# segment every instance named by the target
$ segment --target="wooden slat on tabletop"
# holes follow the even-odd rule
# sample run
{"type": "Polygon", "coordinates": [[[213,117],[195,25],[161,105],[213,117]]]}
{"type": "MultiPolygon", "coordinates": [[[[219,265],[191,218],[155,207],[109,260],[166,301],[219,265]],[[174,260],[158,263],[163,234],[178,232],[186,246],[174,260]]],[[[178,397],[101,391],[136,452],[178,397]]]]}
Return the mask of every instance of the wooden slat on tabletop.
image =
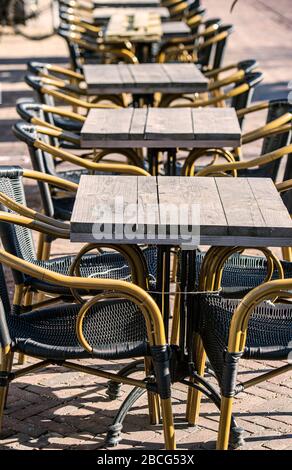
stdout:
{"type": "MultiPolygon", "coordinates": [[[[125,210],[129,204],[134,208],[137,206],[137,176],[124,176],[122,177],[110,175],[88,175],[81,178],[71,219],[72,235],[73,242],[75,238],[74,234],[89,234],[89,240],[94,238],[94,224],[113,224],[112,233],[121,234],[124,224],[137,224],[137,214],[133,213],[133,210],[129,211],[125,210]]],[[[111,240],[110,234],[107,240],[111,240]]]]}
{"type": "Polygon", "coordinates": [[[132,140],[143,140],[144,138],[146,121],[147,119],[148,109],[146,108],[135,108],[133,112],[132,120],[129,132],[129,139],[132,140]]]}
{"type": "Polygon", "coordinates": [[[153,83],[157,83],[162,84],[167,86],[170,82],[170,78],[164,71],[163,67],[159,64],[152,64],[139,64],[138,66],[134,65],[130,66],[130,70],[136,84],[142,85],[143,83],[152,85],[153,83]]]}
{"type": "Polygon", "coordinates": [[[225,141],[231,138],[240,140],[241,132],[235,109],[231,108],[192,108],[194,134],[196,140],[210,140],[215,139],[225,141]]]}
{"type": "Polygon", "coordinates": [[[109,86],[109,84],[114,84],[120,86],[124,83],[120,73],[120,69],[119,65],[115,64],[105,65],[92,64],[84,65],[84,72],[85,80],[89,88],[93,85],[97,83],[100,88],[105,87],[105,88],[109,86]]]}
{"type": "Polygon", "coordinates": [[[157,181],[155,176],[146,177],[140,176],[138,178],[138,206],[137,210],[138,216],[138,226],[139,234],[145,238],[141,238],[141,241],[148,239],[149,241],[149,237],[154,236],[157,234],[160,223],[160,217],[158,200],[157,189],[157,181]]]}
{"type": "Polygon", "coordinates": [[[292,227],[292,220],[287,218],[289,215],[288,211],[283,204],[275,185],[272,180],[265,178],[248,178],[248,181],[257,204],[267,227],[275,228],[275,235],[283,234],[285,235],[291,233],[286,231],[287,227],[292,227]]]}
{"type": "Polygon", "coordinates": [[[191,113],[191,109],[176,108],[178,109],[156,108],[149,108],[145,132],[145,139],[148,140],[154,139],[165,140],[173,140],[178,139],[193,140],[193,129],[191,113]]]}
{"type": "Polygon", "coordinates": [[[125,87],[130,84],[134,84],[135,82],[133,75],[131,72],[130,65],[128,64],[119,64],[118,67],[120,77],[124,87],[125,87]]]}
{"type": "Polygon", "coordinates": [[[124,109],[91,109],[84,125],[82,129],[82,138],[91,140],[109,140],[114,139],[123,140],[127,140],[129,135],[130,125],[131,125],[133,109],[128,108],[124,109]]]}
{"type": "Polygon", "coordinates": [[[195,64],[161,64],[165,72],[169,78],[171,83],[181,84],[183,89],[184,84],[188,85],[196,83],[197,85],[202,84],[202,90],[206,90],[207,85],[208,81],[204,76],[201,71],[197,68],[195,64]]]}
{"type": "Polygon", "coordinates": [[[217,177],[215,180],[222,203],[228,225],[228,234],[232,236],[237,236],[242,234],[254,236],[258,235],[262,235],[266,233],[266,223],[260,210],[250,185],[248,179],[244,178],[225,178],[217,177]]]}
{"type": "Polygon", "coordinates": [[[190,28],[187,24],[182,21],[169,21],[167,22],[163,22],[161,27],[162,29],[162,34],[164,38],[165,39],[170,38],[174,36],[183,36],[183,37],[187,36],[191,33],[191,29],[190,28]]]}
{"type": "MultiPolygon", "coordinates": [[[[164,205],[171,204],[179,210],[179,206],[183,207],[184,205],[188,205],[188,217],[187,224],[182,228],[186,229],[192,225],[193,221],[192,217],[196,215],[198,210],[201,236],[207,234],[213,236],[218,235],[223,236],[227,234],[226,228],[227,224],[225,215],[214,178],[184,177],[174,177],[163,176],[158,178],[158,193],[159,203],[164,205]]],[[[161,213],[161,222],[164,216],[161,213]]]]}

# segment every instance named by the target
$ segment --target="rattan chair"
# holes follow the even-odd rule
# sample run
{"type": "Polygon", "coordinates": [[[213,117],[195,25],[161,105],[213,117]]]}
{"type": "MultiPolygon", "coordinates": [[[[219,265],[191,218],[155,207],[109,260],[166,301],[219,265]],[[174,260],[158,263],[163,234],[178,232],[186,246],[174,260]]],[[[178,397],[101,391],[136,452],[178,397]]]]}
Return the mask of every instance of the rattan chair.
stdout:
{"type": "MultiPolygon", "coordinates": [[[[234,396],[250,387],[290,370],[292,366],[290,362],[244,382],[237,382],[238,365],[241,358],[272,361],[287,360],[292,350],[292,307],[281,299],[291,298],[292,279],[271,280],[250,291],[242,300],[224,298],[219,294],[199,295],[195,307],[196,320],[194,324],[193,338],[194,356],[194,368],[201,376],[204,372],[205,362],[207,356],[218,381],[222,395],[221,402],[220,420],[217,449],[227,449],[229,441],[230,423],[234,396]]],[[[213,276],[214,272],[220,273],[225,262],[232,253],[240,248],[233,249],[211,248],[206,256],[202,267],[199,287],[200,291],[217,290],[220,286],[220,275],[213,276]]],[[[187,414],[190,423],[196,424],[199,416],[200,398],[200,392],[190,390],[187,414]]]]}
{"type": "MultiPolygon", "coordinates": [[[[166,449],[175,449],[175,437],[172,413],[169,362],[169,349],[166,341],[161,312],[152,298],[146,291],[143,276],[139,276],[139,286],[123,281],[66,276],[26,261],[1,249],[0,254],[0,262],[18,272],[20,276],[41,279],[48,284],[56,285],[61,289],[81,289],[91,293],[91,298],[81,305],[74,303],[57,304],[29,309],[16,302],[10,308],[2,266],[0,266],[0,286],[2,303],[0,307],[0,344],[1,348],[0,389],[0,429],[2,422],[9,383],[20,376],[42,369],[52,364],[122,383],[148,390],[150,419],[153,424],[158,424],[160,404],[161,408],[165,445],[166,449]],[[125,374],[117,374],[108,372],[103,369],[83,365],[81,359],[97,358],[110,361],[136,357],[145,358],[145,380],[133,378],[125,374]],[[15,352],[39,359],[32,364],[19,370],[12,371],[13,357],[15,352]],[[92,293],[97,291],[101,293],[92,297],[92,293]]],[[[134,248],[128,254],[133,272],[138,274],[139,269],[145,275],[144,264],[134,248]]],[[[14,220],[13,214],[8,214],[12,217],[8,225],[33,223],[32,219],[22,217],[14,220]]],[[[1,224],[8,221],[6,213],[0,213],[1,224]]]]}
{"type": "MultiPolygon", "coordinates": [[[[23,184],[23,177],[27,177],[47,184],[51,184],[64,190],[76,190],[77,185],[49,175],[16,167],[0,167],[0,202],[1,210],[7,212],[8,221],[15,213],[16,221],[18,216],[31,217],[35,222],[30,225],[29,221],[25,226],[21,227],[3,222],[0,225],[0,234],[4,248],[14,255],[28,262],[63,275],[68,275],[75,257],[74,255],[63,256],[55,258],[49,258],[50,242],[57,238],[69,239],[69,225],[59,221],[45,214],[40,214],[26,207],[26,202],[23,184]],[[35,230],[43,236],[36,252],[31,230],[35,230]]],[[[89,277],[110,278],[132,280],[127,261],[123,255],[108,250],[98,254],[89,254],[81,259],[80,270],[81,277],[89,277]]],[[[14,269],[13,274],[16,287],[15,298],[21,298],[25,294],[30,304],[32,292],[45,292],[67,298],[72,296],[70,289],[49,284],[42,279],[32,278],[14,269]]],[[[155,283],[156,275],[156,262],[157,256],[155,247],[142,249],[147,260],[151,283],[155,283]]]]}

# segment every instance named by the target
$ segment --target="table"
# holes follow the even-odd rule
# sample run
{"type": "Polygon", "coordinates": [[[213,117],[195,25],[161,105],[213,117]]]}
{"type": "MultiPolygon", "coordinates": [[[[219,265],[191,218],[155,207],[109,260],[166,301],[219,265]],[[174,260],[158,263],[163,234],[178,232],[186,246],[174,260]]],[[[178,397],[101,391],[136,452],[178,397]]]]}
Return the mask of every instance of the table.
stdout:
{"type": "Polygon", "coordinates": [[[94,109],[90,110],[81,131],[81,147],[86,148],[147,148],[150,172],[157,174],[157,157],[159,151],[167,151],[168,159],[168,174],[175,174],[176,168],[176,148],[211,148],[236,147],[240,145],[241,131],[234,108],[127,108],[125,109],[94,109]]]}
{"type": "Polygon", "coordinates": [[[112,42],[119,42],[128,39],[135,43],[140,42],[148,43],[160,41],[162,34],[161,21],[159,15],[152,11],[144,11],[144,10],[130,15],[122,13],[117,13],[111,16],[111,17],[105,31],[105,39],[112,42]]]}
{"type": "Polygon", "coordinates": [[[140,243],[164,245],[178,245],[191,243],[184,235],[185,228],[192,227],[198,244],[217,246],[291,246],[292,232],[292,221],[284,204],[272,180],[265,178],[198,177],[148,176],[115,176],[83,175],[81,178],[71,219],[71,242],[95,242],[94,228],[99,224],[109,223],[104,214],[98,210],[99,206],[105,206],[112,211],[113,222],[111,226],[111,232],[103,235],[103,240],[107,243],[120,243],[135,244],[140,243]],[[178,214],[181,207],[186,211],[183,224],[177,220],[171,221],[166,211],[168,203],[178,214]],[[132,240],[127,238],[126,233],[136,234],[132,240]],[[199,213],[192,213],[198,208],[193,205],[200,205],[199,213]],[[135,212],[128,210],[129,206],[136,207],[135,212]],[[150,205],[150,211],[147,217],[146,206],[150,205]],[[116,197],[121,199],[117,207],[115,201],[116,197]]]}
{"type": "MultiPolygon", "coordinates": [[[[101,7],[94,9],[93,14],[93,19],[95,23],[107,22],[111,16],[115,14],[120,13],[128,15],[132,15],[137,12],[135,8],[126,8],[121,6],[119,7],[101,7]]],[[[170,15],[168,9],[164,7],[145,7],[142,11],[150,12],[158,14],[162,21],[168,20],[170,15]]]]}
{"type": "Polygon", "coordinates": [[[94,0],[94,5],[97,7],[116,7],[114,8],[127,7],[139,8],[150,7],[159,7],[160,5],[160,0],[94,0]]]}
{"type": "Polygon", "coordinates": [[[188,36],[191,32],[189,26],[182,22],[176,21],[166,22],[162,22],[158,13],[154,10],[143,11],[139,12],[135,11],[134,14],[116,13],[111,16],[104,33],[105,39],[113,43],[129,40],[136,46],[136,56],[140,62],[150,62],[152,57],[152,45],[161,41],[161,39],[167,40],[179,36],[183,37],[188,36]]]}
{"type": "MultiPolygon", "coordinates": [[[[172,348],[172,368],[173,380],[197,388],[196,384],[186,380],[190,373],[189,362],[192,346],[191,326],[194,319],[195,251],[197,243],[218,246],[258,247],[263,246],[291,246],[292,232],[292,220],[272,180],[264,178],[187,177],[100,176],[89,175],[81,177],[70,224],[71,242],[80,242],[120,244],[136,245],[144,242],[158,246],[156,287],[154,295],[163,315],[166,330],[168,334],[170,279],[170,247],[185,246],[181,256],[180,301],[180,326],[179,345],[172,348]],[[179,219],[166,216],[177,210],[178,214],[183,206],[186,217],[179,219]],[[181,239],[187,225],[189,232],[195,233],[195,240],[181,239]],[[191,216],[194,203],[200,206],[200,211],[195,210],[195,217],[191,216]]],[[[127,412],[143,392],[134,389],[123,403],[107,435],[107,441],[112,445],[118,442],[123,420],[127,412]]],[[[209,390],[209,396],[217,406],[221,403],[219,395],[209,390]]],[[[201,389],[206,381],[201,377],[201,389]]],[[[237,439],[241,438],[237,428],[237,439]]],[[[237,427],[234,421],[231,428],[237,427]]]]}
{"type": "Polygon", "coordinates": [[[208,81],[195,64],[153,64],[118,64],[100,65],[92,64],[84,65],[83,70],[88,92],[92,94],[115,94],[126,93],[148,95],[152,95],[157,92],[166,93],[191,93],[207,91],[208,81]]]}

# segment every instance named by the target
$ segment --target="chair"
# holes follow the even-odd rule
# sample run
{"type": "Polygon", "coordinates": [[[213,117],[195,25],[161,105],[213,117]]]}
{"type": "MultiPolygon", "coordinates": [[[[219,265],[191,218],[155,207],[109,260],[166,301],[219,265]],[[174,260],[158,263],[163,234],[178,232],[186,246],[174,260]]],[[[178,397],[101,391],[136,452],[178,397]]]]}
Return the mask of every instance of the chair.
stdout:
{"type": "MultiPolygon", "coordinates": [[[[272,361],[287,360],[292,350],[292,308],[283,299],[291,298],[291,291],[292,283],[291,278],[270,281],[263,284],[250,291],[242,300],[227,299],[218,294],[200,295],[196,304],[196,320],[193,333],[195,356],[195,369],[202,375],[207,355],[222,392],[219,430],[217,444],[217,449],[227,449],[229,441],[230,421],[234,397],[239,393],[256,384],[290,370],[292,365],[289,363],[246,381],[237,383],[237,374],[240,358],[272,361]]],[[[222,251],[222,248],[211,248],[205,257],[201,272],[199,290],[217,290],[220,286],[220,276],[216,277],[215,284],[210,280],[214,272],[221,272],[225,262],[235,249],[222,251]],[[209,264],[213,261],[211,270],[209,264]]],[[[196,423],[199,414],[200,398],[200,393],[194,392],[190,394],[190,400],[188,412],[190,423],[196,423]]]]}
{"type": "MultiPolygon", "coordinates": [[[[175,437],[172,413],[169,362],[169,349],[166,342],[161,313],[156,304],[147,292],[141,278],[141,286],[122,281],[83,278],[61,275],[26,261],[1,249],[0,254],[0,262],[18,272],[23,276],[42,279],[49,284],[57,285],[61,289],[85,289],[90,292],[101,292],[81,305],[72,303],[58,304],[32,310],[23,307],[17,303],[10,308],[2,266],[0,266],[0,283],[2,303],[0,310],[1,382],[0,383],[0,427],[1,427],[9,383],[20,375],[36,371],[53,364],[112,380],[118,383],[125,383],[148,390],[149,411],[152,423],[158,424],[158,397],[160,398],[165,444],[166,449],[175,449],[175,437]],[[124,374],[116,374],[108,372],[103,369],[86,366],[76,360],[99,358],[109,361],[135,357],[145,358],[145,380],[136,379],[124,374]],[[15,352],[37,358],[37,362],[12,373],[13,356],[15,352]]],[[[131,255],[131,267],[134,272],[144,267],[143,262],[138,263],[139,258],[133,249],[131,255]]],[[[12,215],[10,225],[15,223],[12,215]]],[[[7,224],[6,213],[3,217],[7,224]]],[[[18,219],[20,224],[25,221],[18,219]]]]}
{"type": "MultiPolygon", "coordinates": [[[[49,259],[49,243],[54,239],[58,238],[69,239],[69,226],[45,214],[41,214],[26,207],[26,202],[23,184],[23,177],[51,184],[62,189],[76,190],[76,185],[65,181],[59,178],[33,171],[23,169],[19,167],[0,167],[0,205],[2,213],[2,221],[0,225],[0,234],[3,246],[6,250],[24,261],[63,275],[69,274],[75,255],[63,256],[49,259]],[[42,242],[47,241],[47,245],[44,243],[40,244],[36,253],[31,230],[35,230],[43,236],[42,242]],[[26,223],[22,226],[17,226],[17,222],[9,224],[4,222],[4,212],[9,222],[12,218],[25,217],[26,223]],[[27,219],[34,219],[33,224],[27,219]]],[[[118,253],[109,251],[98,254],[90,254],[82,257],[80,267],[80,276],[85,277],[93,277],[131,280],[131,273],[122,251],[118,253]]],[[[22,301],[25,296],[29,305],[32,301],[31,296],[32,292],[43,292],[53,294],[65,299],[72,298],[72,292],[66,287],[61,287],[55,284],[50,284],[42,278],[33,278],[15,269],[13,275],[16,288],[15,292],[14,303],[22,301]]],[[[155,283],[156,275],[156,249],[151,247],[141,250],[149,264],[150,281],[155,283]]]]}

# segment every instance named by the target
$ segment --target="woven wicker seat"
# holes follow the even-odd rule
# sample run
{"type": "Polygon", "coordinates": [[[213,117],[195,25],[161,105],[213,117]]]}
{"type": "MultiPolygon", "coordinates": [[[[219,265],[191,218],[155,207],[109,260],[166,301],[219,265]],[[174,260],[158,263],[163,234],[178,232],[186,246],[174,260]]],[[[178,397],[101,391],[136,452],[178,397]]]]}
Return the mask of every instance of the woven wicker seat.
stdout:
{"type": "MultiPolygon", "coordinates": [[[[7,322],[14,349],[25,354],[56,360],[67,359],[88,358],[93,356],[81,347],[76,335],[75,328],[77,315],[80,310],[80,306],[75,304],[67,304],[49,308],[41,309],[19,315],[19,309],[15,307],[13,313],[7,316],[7,322]]],[[[94,357],[109,359],[126,358],[137,356],[145,356],[148,350],[147,345],[147,338],[144,318],[138,308],[130,302],[116,300],[96,305],[86,319],[84,326],[84,334],[95,350],[94,357]]]]}
{"type": "MultiPolygon", "coordinates": [[[[243,358],[251,359],[274,360],[283,360],[287,359],[288,355],[292,350],[292,307],[286,304],[280,304],[262,303],[252,314],[249,324],[247,338],[243,358]]],[[[239,300],[233,299],[225,299],[218,295],[209,295],[207,296],[201,296],[198,305],[198,332],[202,339],[208,357],[220,384],[222,383],[222,376],[224,360],[224,354],[227,347],[231,320],[234,310],[239,305],[239,300]]]]}

